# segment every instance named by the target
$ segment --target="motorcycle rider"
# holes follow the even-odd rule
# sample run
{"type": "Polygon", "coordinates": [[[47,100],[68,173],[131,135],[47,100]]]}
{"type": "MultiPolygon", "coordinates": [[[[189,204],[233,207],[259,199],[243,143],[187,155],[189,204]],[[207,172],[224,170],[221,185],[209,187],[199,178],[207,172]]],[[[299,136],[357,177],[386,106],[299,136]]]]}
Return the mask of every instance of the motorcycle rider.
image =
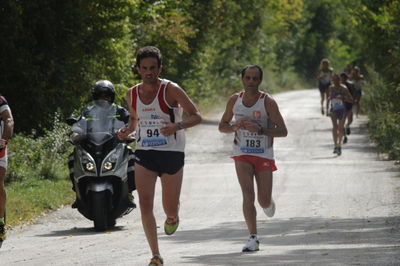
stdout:
{"type": "MultiPolygon", "coordinates": [[[[72,132],[70,135],[70,139],[72,143],[77,143],[82,140],[83,136],[82,123],[85,118],[89,116],[90,111],[97,106],[106,105],[108,106],[110,104],[116,106],[116,112],[115,116],[118,120],[122,121],[127,124],[129,120],[129,113],[124,107],[114,104],[115,96],[115,90],[114,86],[110,81],[106,80],[98,80],[94,85],[92,91],[92,98],[94,103],[85,109],[78,118],[77,121],[72,128],[72,132]]],[[[128,197],[129,201],[128,203],[128,207],[136,208],[136,206],[132,192],[136,189],[135,185],[134,174],[134,155],[133,151],[129,148],[129,159],[127,173],[129,190],[128,197]]],[[[74,176],[73,172],[74,164],[74,157],[73,152],[69,157],[68,165],[70,170],[70,178],[73,185],[72,189],[75,191],[74,182],[74,176]]],[[[77,205],[77,201],[75,200],[71,207],[76,209],[77,205]]]]}

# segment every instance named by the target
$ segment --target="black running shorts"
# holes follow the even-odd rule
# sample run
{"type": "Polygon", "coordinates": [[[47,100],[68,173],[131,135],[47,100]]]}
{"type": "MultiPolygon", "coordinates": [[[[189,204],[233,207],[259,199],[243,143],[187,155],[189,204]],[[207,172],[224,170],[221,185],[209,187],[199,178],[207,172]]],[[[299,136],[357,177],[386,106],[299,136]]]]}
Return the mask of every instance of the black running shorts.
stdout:
{"type": "Polygon", "coordinates": [[[156,172],[160,176],[165,173],[171,175],[177,173],[184,165],[184,152],[168,151],[146,150],[136,150],[135,153],[136,158],[134,162],[140,165],[149,170],[156,172]]]}
{"type": "Polygon", "coordinates": [[[346,111],[351,111],[352,109],[353,104],[348,102],[344,102],[345,107],[346,111]]]}

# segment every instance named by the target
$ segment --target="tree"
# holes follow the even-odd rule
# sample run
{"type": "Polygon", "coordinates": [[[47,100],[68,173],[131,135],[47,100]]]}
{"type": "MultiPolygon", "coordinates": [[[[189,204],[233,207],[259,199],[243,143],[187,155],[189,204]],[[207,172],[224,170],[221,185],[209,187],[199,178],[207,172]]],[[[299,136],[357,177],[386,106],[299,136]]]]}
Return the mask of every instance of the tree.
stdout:
{"type": "Polygon", "coordinates": [[[54,114],[57,110],[66,115],[81,105],[90,93],[91,84],[98,79],[107,78],[118,82],[127,78],[129,57],[124,57],[128,54],[129,42],[124,37],[127,32],[124,22],[128,9],[134,5],[133,1],[126,0],[112,1],[58,1],[54,0],[36,1],[21,1],[5,0],[0,3],[1,20],[0,25],[4,38],[0,45],[1,57],[0,70],[4,75],[0,90],[7,98],[12,106],[16,123],[16,131],[30,132],[33,128],[39,132],[51,127],[54,114]]]}

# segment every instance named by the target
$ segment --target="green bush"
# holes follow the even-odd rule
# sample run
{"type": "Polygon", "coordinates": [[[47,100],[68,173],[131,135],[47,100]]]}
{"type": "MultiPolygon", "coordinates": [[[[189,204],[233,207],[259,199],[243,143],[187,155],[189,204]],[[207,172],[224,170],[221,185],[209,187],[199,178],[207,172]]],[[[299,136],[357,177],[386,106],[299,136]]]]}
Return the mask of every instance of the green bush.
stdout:
{"type": "Polygon", "coordinates": [[[364,101],[364,108],[369,118],[369,127],[372,138],[377,141],[381,151],[388,153],[390,159],[394,159],[396,160],[400,159],[400,84],[390,84],[381,78],[381,76],[370,67],[368,67],[368,83],[365,87],[365,95],[362,100],[362,104],[364,101]]]}
{"type": "Polygon", "coordinates": [[[72,147],[66,142],[69,126],[60,121],[60,116],[56,113],[53,123],[53,128],[51,131],[45,130],[45,134],[40,137],[35,137],[35,131],[30,135],[17,134],[12,139],[9,146],[9,165],[6,180],[7,183],[16,182],[21,182],[29,180],[47,179],[50,180],[68,177],[67,159],[72,147]]]}

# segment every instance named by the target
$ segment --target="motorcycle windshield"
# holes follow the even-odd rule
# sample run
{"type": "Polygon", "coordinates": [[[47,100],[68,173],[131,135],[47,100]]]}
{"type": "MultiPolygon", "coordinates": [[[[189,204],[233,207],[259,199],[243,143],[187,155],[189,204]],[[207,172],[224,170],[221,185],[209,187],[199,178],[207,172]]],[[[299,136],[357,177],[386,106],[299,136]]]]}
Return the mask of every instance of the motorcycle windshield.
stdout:
{"type": "Polygon", "coordinates": [[[86,126],[86,130],[83,127],[83,131],[86,131],[86,135],[87,140],[97,145],[101,145],[113,138],[114,138],[116,131],[124,126],[124,122],[117,119],[117,108],[115,104],[111,104],[107,101],[95,101],[94,105],[90,107],[84,118],[86,126]]]}

